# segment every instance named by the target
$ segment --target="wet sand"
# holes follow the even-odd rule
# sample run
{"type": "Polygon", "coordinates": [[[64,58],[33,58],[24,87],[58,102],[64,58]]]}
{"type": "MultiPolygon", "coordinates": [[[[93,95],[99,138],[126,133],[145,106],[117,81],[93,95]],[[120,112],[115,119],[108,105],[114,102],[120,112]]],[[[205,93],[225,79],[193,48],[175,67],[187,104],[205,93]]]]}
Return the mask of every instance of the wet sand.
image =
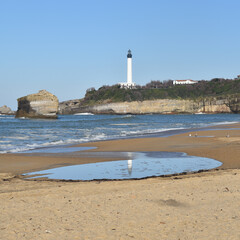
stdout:
{"type": "Polygon", "coordinates": [[[152,138],[117,140],[83,144],[80,146],[95,146],[99,148],[87,152],[106,151],[169,151],[185,152],[191,155],[207,157],[221,161],[223,164],[218,171],[214,170],[207,172],[162,178],[151,178],[142,180],[124,181],[67,182],[57,181],[33,181],[21,179],[16,174],[60,166],[113,159],[86,158],[81,152],[74,154],[48,154],[44,156],[37,154],[5,154],[0,156],[0,239],[171,239],[240,239],[240,189],[239,185],[240,179],[240,124],[235,124],[220,130],[212,130],[187,133],[164,138],[152,138]]]}

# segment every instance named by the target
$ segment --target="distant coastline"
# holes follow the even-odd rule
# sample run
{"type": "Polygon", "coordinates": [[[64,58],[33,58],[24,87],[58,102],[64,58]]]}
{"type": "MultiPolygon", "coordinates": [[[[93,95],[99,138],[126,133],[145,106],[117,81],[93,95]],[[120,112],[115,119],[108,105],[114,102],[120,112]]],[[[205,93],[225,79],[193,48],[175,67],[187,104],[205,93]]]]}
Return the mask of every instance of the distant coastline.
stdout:
{"type": "Polygon", "coordinates": [[[163,82],[157,81],[153,81],[143,86],[136,86],[132,89],[121,88],[121,85],[108,86],[104,86],[96,90],[93,88],[87,89],[84,99],[77,99],[61,102],[60,101],[58,114],[71,114],[84,113],[86,112],[94,114],[179,114],[188,113],[186,114],[203,113],[240,113],[240,79],[226,79],[216,78],[209,81],[199,81],[193,84],[182,84],[176,85],[170,80],[163,82]]]}

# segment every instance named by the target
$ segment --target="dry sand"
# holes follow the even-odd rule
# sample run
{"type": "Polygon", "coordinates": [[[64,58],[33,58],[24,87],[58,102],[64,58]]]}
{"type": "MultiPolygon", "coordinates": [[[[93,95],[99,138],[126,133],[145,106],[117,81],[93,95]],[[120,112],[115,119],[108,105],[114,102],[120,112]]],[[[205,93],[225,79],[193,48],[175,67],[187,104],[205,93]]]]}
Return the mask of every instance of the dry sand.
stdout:
{"type": "Polygon", "coordinates": [[[124,181],[71,182],[43,181],[31,181],[22,179],[15,174],[69,164],[100,161],[105,159],[87,158],[80,155],[66,154],[51,154],[47,156],[5,155],[0,155],[0,239],[151,239],[240,239],[240,125],[236,124],[223,130],[199,131],[196,138],[194,131],[189,138],[188,133],[165,138],[151,138],[109,141],[85,144],[81,146],[95,146],[100,147],[96,151],[174,151],[185,152],[191,155],[210,157],[223,162],[223,164],[218,171],[214,170],[197,174],[190,174],[182,176],[163,178],[159,177],[142,180],[124,181]],[[229,133],[230,137],[226,137],[229,133]]]}

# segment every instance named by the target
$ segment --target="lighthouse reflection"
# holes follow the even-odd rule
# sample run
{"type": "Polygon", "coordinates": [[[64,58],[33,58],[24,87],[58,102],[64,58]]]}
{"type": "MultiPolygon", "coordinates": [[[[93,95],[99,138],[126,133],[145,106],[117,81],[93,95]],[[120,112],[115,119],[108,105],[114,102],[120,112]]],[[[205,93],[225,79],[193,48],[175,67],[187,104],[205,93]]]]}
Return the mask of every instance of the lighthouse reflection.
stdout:
{"type": "Polygon", "coordinates": [[[132,173],[132,160],[128,160],[128,173],[130,177],[132,173]]]}
{"type": "Polygon", "coordinates": [[[128,158],[131,158],[127,161],[128,171],[129,176],[131,176],[132,172],[132,165],[133,153],[129,152],[128,154],[128,158]]]}

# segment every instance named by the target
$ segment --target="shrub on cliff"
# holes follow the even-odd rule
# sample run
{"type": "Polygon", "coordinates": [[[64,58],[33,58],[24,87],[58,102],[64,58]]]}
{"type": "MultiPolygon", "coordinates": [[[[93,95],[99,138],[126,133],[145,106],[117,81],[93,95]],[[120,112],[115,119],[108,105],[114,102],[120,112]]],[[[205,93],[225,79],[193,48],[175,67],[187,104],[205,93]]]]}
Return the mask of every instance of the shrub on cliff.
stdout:
{"type": "Polygon", "coordinates": [[[235,94],[240,95],[240,79],[231,80],[233,79],[214,78],[210,81],[206,81],[202,80],[195,84],[187,85],[173,85],[171,80],[163,82],[157,81],[152,81],[144,86],[138,86],[134,89],[126,89],[122,88],[118,85],[108,86],[104,86],[96,90],[94,88],[88,89],[83,100],[84,104],[93,104],[105,102],[144,101],[142,100],[168,99],[195,99],[209,97],[225,97],[229,95],[235,94]]]}

